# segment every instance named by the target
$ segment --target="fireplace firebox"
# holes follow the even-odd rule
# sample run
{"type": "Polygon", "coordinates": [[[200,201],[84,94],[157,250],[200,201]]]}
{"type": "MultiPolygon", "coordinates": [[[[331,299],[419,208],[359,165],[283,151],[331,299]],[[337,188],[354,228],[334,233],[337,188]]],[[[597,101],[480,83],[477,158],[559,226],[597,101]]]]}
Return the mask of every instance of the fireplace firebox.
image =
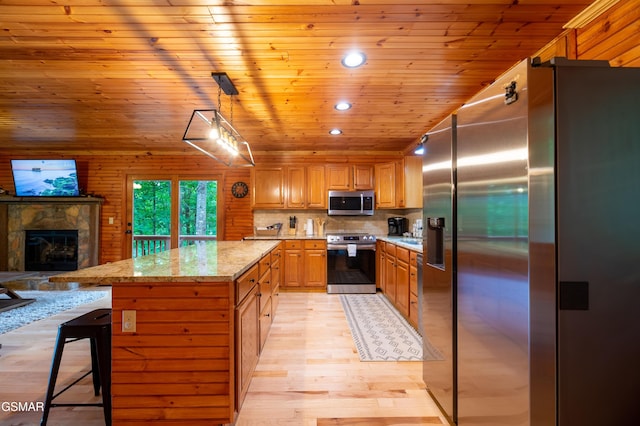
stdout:
{"type": "Polygon", "coordinates": [[[25,271],[70,271],[78,269],[78,230],[26,230],[25,239],[25,271]]]}

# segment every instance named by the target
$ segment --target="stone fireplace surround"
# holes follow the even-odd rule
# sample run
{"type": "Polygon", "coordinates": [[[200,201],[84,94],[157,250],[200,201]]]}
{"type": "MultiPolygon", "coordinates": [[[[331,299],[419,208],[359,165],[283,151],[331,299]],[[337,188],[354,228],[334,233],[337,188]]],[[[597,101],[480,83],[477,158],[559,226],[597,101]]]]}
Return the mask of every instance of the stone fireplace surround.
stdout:
{"type": "Polygon", "coordinates": [[[25,271],[25,240],[26,230],[78,230],[78,270],[99,264],[99,244],[100,210],[103,199],[95,197],[70,197],[48,198],[10,197],[0,197],[0,271],[25,271]]]}

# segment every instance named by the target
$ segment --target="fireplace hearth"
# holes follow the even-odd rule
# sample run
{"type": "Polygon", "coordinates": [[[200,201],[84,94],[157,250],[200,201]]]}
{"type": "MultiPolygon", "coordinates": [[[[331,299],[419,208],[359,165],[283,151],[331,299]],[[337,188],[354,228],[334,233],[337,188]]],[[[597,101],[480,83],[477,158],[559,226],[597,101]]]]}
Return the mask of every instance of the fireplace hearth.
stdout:
{"type": "Polygon", "coordinates": [[[70,271],[78,269],[78,230],[26,230],[25,241],[25,271],[70,271]]]}

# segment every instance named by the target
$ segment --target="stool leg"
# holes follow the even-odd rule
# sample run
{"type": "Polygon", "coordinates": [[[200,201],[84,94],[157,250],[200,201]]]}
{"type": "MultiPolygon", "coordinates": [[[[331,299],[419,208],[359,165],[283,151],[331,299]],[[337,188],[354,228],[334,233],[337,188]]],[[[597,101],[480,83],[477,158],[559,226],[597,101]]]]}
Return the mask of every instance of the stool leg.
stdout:
{"type": "Polygon", "coordinates": [[[98,351],[97,346],[98,344],[95,338],[90,338],[91,361],[92,369],[92,374],[94,390],[94,395],[97,396],[100,394],[100,389],[101,383],[99,371],[98,351]]]}
{"type": "Polygon", "coordinates": [[[112,425],[111,410],[111,344],[111,325],[101,328],[97,338],[97,350],[100,378],[102,385],[102,397],[105,422],[106,426],[112,425]]]}
{"type": "Polygon", "coordinates": [[[47,391],[41,422],[41,426],[46,426],[56,383],[56,381],[65,344],[66,338],[61,328],[59,327],[56,343],[52,360],[51,368],[47,391]]]}

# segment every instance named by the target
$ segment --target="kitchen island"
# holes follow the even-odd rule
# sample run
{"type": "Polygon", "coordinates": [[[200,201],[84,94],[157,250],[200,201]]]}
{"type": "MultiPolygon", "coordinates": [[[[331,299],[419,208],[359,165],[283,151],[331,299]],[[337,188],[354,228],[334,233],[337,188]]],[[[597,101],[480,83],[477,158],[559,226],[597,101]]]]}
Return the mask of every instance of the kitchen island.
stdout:
{"type": "Polygon", "coordinates": [[[76,282],[112,285],[112,424],[132,424],[167,423],[197,425],[212,425],[233,423],[242,402],[277,304],[271,298],[276,296],[279,279],[270,267],[278,264],[281,253],[279,241],[213,241],[141,257],[102,265],[49,277],[53,282],[76,282]]]}

